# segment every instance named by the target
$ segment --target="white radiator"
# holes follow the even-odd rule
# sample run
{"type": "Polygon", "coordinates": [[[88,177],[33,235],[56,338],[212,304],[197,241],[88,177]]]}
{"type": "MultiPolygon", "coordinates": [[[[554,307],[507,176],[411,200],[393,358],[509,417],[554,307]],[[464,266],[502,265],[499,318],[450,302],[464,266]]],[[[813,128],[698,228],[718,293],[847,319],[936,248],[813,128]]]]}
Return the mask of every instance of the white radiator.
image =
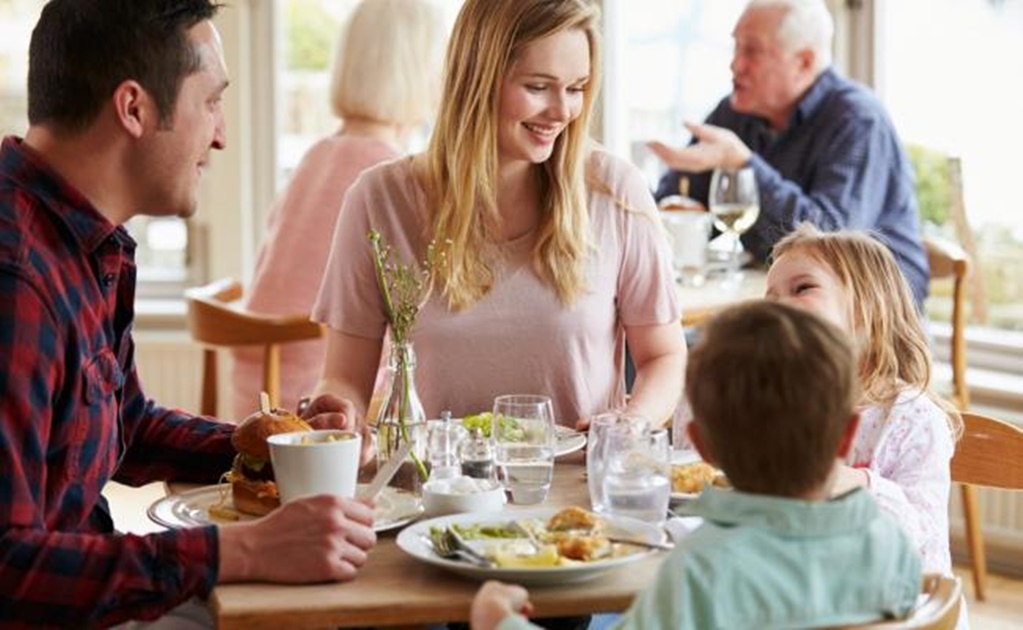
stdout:
{"type": "Polygon", "coordinates": [[[201,399],[202,349],[191,341],[186,332],[145,331],[135,333],[137,367],[144,393],[163,406],[177,408],[192,412],[198,412],[201,399]]]}
{"type": "MultiPolygon", "coordinates": [[[[1004,491],[989,489],[979,489],[977,493],[980,509],[988,566],[993,571],[1023,576],[1023,492],[1004,491]]],[[[967,559],[964,529],[964,522],[961,509],[961,492],[958,486],[953,486],[950,516],[953,554],[958,562],[967,559]]]]}

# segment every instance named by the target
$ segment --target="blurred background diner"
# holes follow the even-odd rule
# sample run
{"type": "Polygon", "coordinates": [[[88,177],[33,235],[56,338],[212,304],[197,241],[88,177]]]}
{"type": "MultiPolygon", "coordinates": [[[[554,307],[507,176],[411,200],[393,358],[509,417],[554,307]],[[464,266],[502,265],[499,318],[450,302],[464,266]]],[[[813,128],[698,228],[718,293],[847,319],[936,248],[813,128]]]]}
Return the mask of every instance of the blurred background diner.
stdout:
{"type": "MultiPolygon", "coordinates": [[[[953,340],[960,332],[964,386],[971,408],[1023,425],[1023,214],[1012,206],[1019,184],[1017,151],[1023,140],[1023,9],[1022,0],[827,0],[836,28],[831,54],[835,71],[868,87],[888,113],[912,164],[922,235],[955,246],[970,263],[957,294],[954,275],[931,279],[924,308],[936,363],[935,385],[943,394],[953,394],[953,340]],[[960,296],[961,328],[954,326],[955,295],[960,296]]],[[[201,187],[198,213],[190,219],[138,217],[128,225],[138,243],[139,287],[136,309],[137,363],[148,394],[168,405],[197,410],[201,394],[201,348],[188,336],[183,290],[230,276],[249,286],[257,276],[259,252],[268,237],[274,203],[285,196],[302,159],[316,143],[338,131],[339,122],[329,103],[335,45],[355,0],[234,0],[216,17],[233,83],[223,102],[230,146],[214,155],[201,187]]],[[[609,151],[638,165],[654,191],[667,166],[646,145],[654,139],[681,148],[692,140],[683,121],[702,121],[732,88],[733,31],[747,0],[603,0],[604,80],[591,132],[609,151]]],[[[978,516],[984,532],[990,572],[988,602],[977,604],[972,586],[965,588],[974,628],[995,627],[1023,605],[1022,584],[1002,576],[1023,575],[1023,499],[1018,494],[981,490],[978,516]]],[[[5,134],[24,134],[28,39],[44,0],[0,0],[0,126],[5,134]]],[[[959,493],[953,490],[950,518],[953,558],[959,571],[969,567],[959,493]]],[[[230,361],[221,361],[220,412],[225,417],[239,417],[234,404],[230,361]]],[[[395,151],[415,151],[427,146],[429,122],[413,126],[395,151]]],[[[441,12],[446,34],[462,0],[429,0],[441,12]]],[[[147,505],[157,488],[123,495],[147,505]]],[[[699,290],[716,292],[711,282],[699,290]]]]}

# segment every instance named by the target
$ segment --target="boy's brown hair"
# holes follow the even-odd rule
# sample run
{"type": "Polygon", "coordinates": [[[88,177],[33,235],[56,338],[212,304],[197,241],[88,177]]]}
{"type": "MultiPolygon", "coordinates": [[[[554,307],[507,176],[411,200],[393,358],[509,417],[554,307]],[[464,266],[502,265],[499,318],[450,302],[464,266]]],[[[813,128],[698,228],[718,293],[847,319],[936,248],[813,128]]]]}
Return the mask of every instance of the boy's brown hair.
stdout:
{"type": "Polygon", "coordinates": [[[812,314],[783,304],[758,301],[724,310],[705,327],[699,344],[691,352],[686,371],[686,392],[703,445],[737,490],[753,493],[795,497],[819,489],[829,478],[843,433],[854,412],[859,394],[856,356],[851,341],[843,331],[812,314]]]}

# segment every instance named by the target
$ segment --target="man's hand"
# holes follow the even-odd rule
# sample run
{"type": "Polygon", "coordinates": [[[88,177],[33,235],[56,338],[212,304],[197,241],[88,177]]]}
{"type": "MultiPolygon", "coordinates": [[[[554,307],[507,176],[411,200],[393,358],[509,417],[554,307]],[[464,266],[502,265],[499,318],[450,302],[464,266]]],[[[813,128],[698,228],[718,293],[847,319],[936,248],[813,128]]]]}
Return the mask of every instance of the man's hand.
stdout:
{"type": "Polygon", "coordinates": [[[487,581],[477,592],[471,605],[470,618],[470,625],[473,630],[491,630],[495,628],[509,615],[516,613],[528,616],[532,614],[534,608],[528,599],[528,593],[525,588],[496,581],[487,581]]]}
{"type": "Polygon", "coordinates": [[[670,147],[660,142],[651,142],[646,145],[671,169],[696,173],[701,173],[718,168],[737,169],[747,165],[753,153],[731,130],[713,125],[688,123],[684,125],[696,139],[696,143],[680,149],[670,147]]]}
{"type": "Polygon", "coordinates": [[[330,495],[320,495],[290,501],[260,520],[219,527],[220,560],[218,582],[265,581],[281,583],[301,583],[352,580],[367,560],[367,551],[376,544],[376,536],[372,528],[374,514],[371,504],[351,499],[344,499],[330,495]]]}
{"type": "Polygon", "coordinates": [[[304,409],[300,409],[301,416],[315,429],[337,429],[354,431],[362,436],[360,460],[360,467],[366,465],[374,456],[373,439],[368,425],[358,412],[354,403],[347,399],[331,394],[325,393],[314,398],[304,409]]]}

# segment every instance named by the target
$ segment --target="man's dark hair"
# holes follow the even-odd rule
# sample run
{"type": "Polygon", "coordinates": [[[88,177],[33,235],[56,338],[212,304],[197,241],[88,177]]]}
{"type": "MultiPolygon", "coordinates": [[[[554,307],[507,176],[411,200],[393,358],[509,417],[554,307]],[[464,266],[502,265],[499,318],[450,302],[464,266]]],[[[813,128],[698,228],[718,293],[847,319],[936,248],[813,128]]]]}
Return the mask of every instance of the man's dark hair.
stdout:
{"type": "Polygon", "coordinates": [[[28,118],[31,125],[46,124],[68,134],[80,131],[92,123],[117,86],[126,80],[135,80],[151,95],[157,106],[161,125],[170,125],[176,99],[183,79],[200,68],[200,58],[187,39],[187,31],[201,21],[212,18],[221,5],[213,0],[51,0],[45,6],[33,31],[29,51],[28,94],[28,118]]]}
{"type": "Polygon", "coordinates": [[[794,497],[822,488],[834,464],[840,440],[856,405],[859,392],[856,354],[847,333],[811,313],[778,303],[759,301],[729,309],[716,316],[702,331],[700,343],[692,350],[687,366],[686,391],[704,444],[736,489],[749,493],[794,497]]]}

